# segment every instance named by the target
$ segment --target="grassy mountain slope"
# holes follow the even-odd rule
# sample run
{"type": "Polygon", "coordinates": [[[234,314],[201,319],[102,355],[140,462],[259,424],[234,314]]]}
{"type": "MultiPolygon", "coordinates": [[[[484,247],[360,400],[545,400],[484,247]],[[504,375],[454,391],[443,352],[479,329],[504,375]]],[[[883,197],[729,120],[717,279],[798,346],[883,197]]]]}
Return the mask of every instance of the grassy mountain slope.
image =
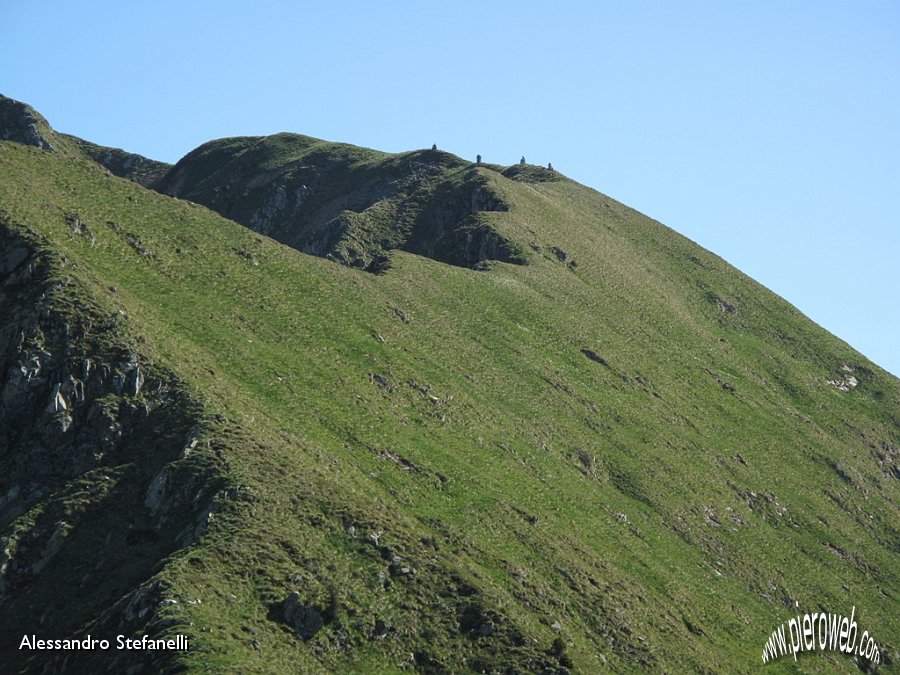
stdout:
{"type": "MultiPolygon", "coordinates": [[[[472,166],[442,152],[392,156],[301,138],[311,149],[295,170],[343,178],[316,183],[317,201],[298,220],[270,218],[271,235],[300,248],[317,238],[295,229],[306,222],[314,233],[380,204],[391,215],[364,217],[355,234],[322,251],[351,266],[299,253],[192,203],[157,194],[106,172],[86,157],[0,142],[2,224],[63,261],[47,278],[75,314],[118,315],[117,330],[149,368],[178,375],[178,386],[202,409],[209,462],[226,488],[205,512],[208,525],[200,541],[165,548],[144,573],[155,585],[152,605],[128,630],[189,634],[194,650],[172,658],[197,672],[425,672],[653,670],[712,672],[755,670],[767,634],[798,610],[850,611],[878,638],[887,658],[896,658],[898,603],[900,392],[898,381],[720,259],[610,198],[530,166],[506,171],[472,166]],[[459,253],[467,238],[443,238],[442,254],[416,255],[450,231],[486,227],[521,257],[467,269],[480,256],[459,253]],[[295,590],[305,618],[288,627],[282,602],[295,590]],[[364,273],[372,259],[391,250],[391,267],[379,275],[364,273]],[[389,187],[369,204],[356,194],[381,181],[389,187]],[[504,210],[471,209],[475,189],[504,210]],[[380,229],[399,213],[411,214],[403,227],[380,229]],[[460,215],[430,224],[438,212],[460,215]]],[[[105,626],[92,608],[74,609],[38,628],[14,620],[3,597],[0,614],[12,631],[59,635],[105,626]]],[[[212,168],[228,163],[210,156],[207,182],[163,188],[192,198],[224,191],[212,168]]],[[[797,662],[804,673],[852,668],[845,655],[817,654],[797,662]]],[[[250,155],[245,175],[283,174],[284,163],[250,155]]],[[[6,592],[14,600],[51,582],[38,574],[6,592]]],[[[277,138],[215,142],[228,150],[282,144],[277,138]]],[[[26,530],[39,501],[2,528],[26,530]]],[[[246,220],[261,207],[241,201],[235,199],[233,218],[246,220]]],[[[159,472],[122,459],[146,486],[159,472]]],[[[72,547],[70,560],[94,560],[95,549],[72,547]]],[[[5,468],[13,453],[32,449],[6,447],[0,456],[5,468]]],[[[131,507],[153,515],[146,496],[131,507]]],[[[87,508],[81,517],[87,526],[101,515],[87,508]]],[[[93,655],[95,667],[106,668],[108,655],[93,655]]]]}

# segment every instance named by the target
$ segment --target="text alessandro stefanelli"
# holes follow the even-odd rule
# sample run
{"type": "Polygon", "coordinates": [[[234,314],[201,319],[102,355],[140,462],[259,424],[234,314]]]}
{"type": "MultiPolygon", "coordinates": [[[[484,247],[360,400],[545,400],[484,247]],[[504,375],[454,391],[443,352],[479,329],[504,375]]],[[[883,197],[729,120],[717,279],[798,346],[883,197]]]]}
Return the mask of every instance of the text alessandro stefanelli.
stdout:
{"type": "Polygon", "coordinates": [[[82,639],[37,639],[36,635],[23,635],[18,649],[39,650],[108,650],[112,647],[118,650],[174,650],[185,651],[189,649],[187,637],[179,634],[170,639],[155,639],[144,636],[140,638],[127,638],[123,635],[117,635],[113,644],[110,640],[93,638],[89,635],[82,639]]]}

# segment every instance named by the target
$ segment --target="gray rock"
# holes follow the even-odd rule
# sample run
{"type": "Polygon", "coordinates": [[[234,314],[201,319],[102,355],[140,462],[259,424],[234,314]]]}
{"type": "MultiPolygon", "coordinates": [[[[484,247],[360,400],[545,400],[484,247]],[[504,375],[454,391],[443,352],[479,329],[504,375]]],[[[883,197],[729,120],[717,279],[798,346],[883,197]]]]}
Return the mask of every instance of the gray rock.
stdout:
{"type": "Polygon", "coordinates": [[[713,296],[713,300],[719,310],[724,313],[733,315],[737,313],[737,308],[723,299],[717,296],[713,296]]]}
{"type": "Polygon", "coordinates": [[[114,450],[119,444],[123,437],[124,433],[122,425],[117,420],[112,420],[108,426],[99,434],[99,445],[101,450],[105,453],[114,450]]]}
{"type": "Polygon", "coordinates": [[[315,608],[301,604],[299,592],[293,591],[282,603],[283,616],[286,623],[292,626],[297,634],[305,640],[310,639],[324,627],[324,620],[320,612],[315,608]]]}
{"type": "Polygon", "coordinates": [[[136,367],[132,372],[128,374],[127,383],[127,393],[133,396],[137,396],[141,390],[144,382],[144,378],[142,373],[140,367],[136,367]]]}
{"type": "Polygon", "coordinates": [[[167,490],[169,478],[169,471],[164,467],[151,481],[147,490],[144,501],[144,505],[153,513],[158,512],[163,504],[167,490]]]}
{"type": "Polygon", "coordinates": [[[60,390],[65,402],[81,403],[84,402],[85,398],[84,386],[82,382],[70,375],[67,380],[63,383],[60,390]]]}
{"type": "Polygon", "coordinates": [[[181,460],[186,458],[192,454],[198,445],[199,440],[195,438],[189,441],[184,447],[181,452],[180,456],[181,460]]]}
{"type": "MultiPolygon", "coordinates": [[[[285,208],[287,201],[287,194],[282,186],[277,186],[274,192],[263,205],[252,214],[250,218],[250,227],[254,230],[266,234],[272,233],[272,225],[280,213],[285,208]]],[[[297,192],[298,204],[302,203],[302,189],[297,192]]]]}
{"type": "Polygon", "coordinates": [[[67,223],[74,233],[79,234],[84,234],[88,231],[87,227],[77,214],[70,214],[65,217],[67,223]]]}
{"type": "Polygon", "coordinates": [[[55,152],[55,149],[48,139],[42,133],[39,127],[49,128],[45,119],[38,114],[32,107],[20,102],[0,95],[0,139],[7,140],[33,146],[43,150],[55,152]]]}
{"type": "Polygon", "coordinates": [[[550,249],[556,257],[560,262],[567,262],[569,258],[568,253],[561,248],[554,246],[550,249]]]}
{"type": "Polygon", "coordinates": [[[67,402],[61,390],[61,384],[56,384],[53,389],[50,402],[48,403],[47,412],[54,414],[66,411],[68,408],[67,402]]]}
{"type": "MultiPolygon", "coordinates": [[[[63,411],[55,415],[52,423],[49,425],[50,433],[59,435],[63,434],[69,430],[73,423],[73,416],[67,411],[63,411]]],[[[45,433],[45,438],[48,436],[45,433]]]]}

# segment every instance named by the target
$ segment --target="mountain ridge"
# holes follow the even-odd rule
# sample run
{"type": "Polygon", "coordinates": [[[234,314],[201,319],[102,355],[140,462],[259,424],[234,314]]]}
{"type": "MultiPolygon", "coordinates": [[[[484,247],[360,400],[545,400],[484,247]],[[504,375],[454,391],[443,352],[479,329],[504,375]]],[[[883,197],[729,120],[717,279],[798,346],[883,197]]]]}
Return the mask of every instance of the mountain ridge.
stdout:
{"type": "MultiPolygon", "coordinates": [[[[166,635],[184,631],[201,650],[168,655],[167,667],[261,671],[576,672],[646,669],[751,671],[767,635],[801,606],[837,611],[852,601],[883,648],[884,664],[896,661],[898,516],[900,389],[897,380],[719,258],[622,204],[568,180],[526,182],[428,150],[392,157],[359,149],[357,172],[343,183],[364,192],[373,177],[395,191],[353,205],[386,210],[362,219],[342,264],[297,252],[192,202],[166,197],[110,174],[82,152],[51,151],[0,142],[2,231],[21,231],[66,265],[48,271],[47,287],[100,337],[106,334],[99,316],[113,316],[127,338],[122,358],[96,358],[133,385],[132,352],[145,372],[175,372],[209,426],[195,447],[215,468],[211,503],[191,505],[209,523],[205,535],[155,562],[110,616],[110,628],[166,635]],[[462,265],[419,254],[413,241],[364,238],[393,223],[406,202],[409,231],[444,232],[435,213],[466,214],[524,251],[525,264],[456,253],[462,265]],[[472,212],[471,170],[506,210],[472,212]],[[369,275],[365,256],[387,253],[391,264],[369,275]],[[438,165],[415,176],[410,158],[438,165]]],[[[68,512],[43,530],[29,523],[52,502],[7,501],[23,514],[0,521],[0,536],[21,531],[37,543],[29,549],[5,545],[3,613],[52,587],[48,578],[8,572],[53,562],[54,532],[95,522],[100,511],[76,507],[74,484],[92,485],[91,472],[75,475],[52,500],[68,512]]],[[[151,519],[156,509],[189,507],[158,473],[127,462],[135,477],[135,517],[151,519]]],[[[18,281],[0,287],[0,304],[41,316],[40,294],[6,238],[0,258],[18,281]]],[[[95,615],[55,611],[44,630],[82,632],[101,625],[95,615]]],[[[0,365],[5,388],[34,355],[10,337],[0,365]]],[[[0,438],[0,461],[7,472],[15,454],[66,447],[57,441],[34,444],[0,438]]],[[[133,428],[128,405],[149,406],[155,388],[145,385],[112,408],[124,429],[133,428]]],[[[849,655],[818,654],[797,662],[804,673],[850,666],[849,655]]],[[[75,546],[57,563],[97,564],[110,556],[75,546]]],[[[326,144],[321,172],[350,164],[341,150],[326,144]]],[[[42,405],[68,378],[62,371],[45,381],[34,405],[42,405]]],[[[301,151],[259,172],[291,172],[309,158],[301,151]]],[[[204,196],[242,174],[226,172],[205,185],[204,196]]],[[[95,671],[129,666],[93,654],[95,671]]],[[[63,436],[91,426],[77,414],[63,436]]],[[[20,397],[9,396],[0,412],[11,416],[20,397]]],[[[18,666],[39,671],[41,656],[18,666]]],[[[173,457],[148,451],[148,462],[173,457]]],[[[513,167],[522,179],[538,170],[513,167]]],[[[7,613],[1,624],[21,628],[7,613]]]]}

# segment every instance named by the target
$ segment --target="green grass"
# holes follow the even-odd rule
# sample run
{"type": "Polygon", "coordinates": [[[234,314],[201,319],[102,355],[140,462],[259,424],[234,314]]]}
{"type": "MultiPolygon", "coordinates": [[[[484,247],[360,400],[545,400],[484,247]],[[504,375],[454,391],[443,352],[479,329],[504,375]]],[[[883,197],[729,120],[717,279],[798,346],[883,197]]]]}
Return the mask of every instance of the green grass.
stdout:
{"type": "MultiPolygon", "coordinates": [[[[757,669],[764,640],[797,610],[847,612],[855,604],[858,620],[885,646],[898,632],[898,487],[877,456],[883,443],[900,444],[898,381],[804,317],[787,303],[690,241],[599,193],[564,179],[547,181],[546,170],[501,173],[442,158],[455,190],[472,170],[510,209],[481,214],[495,231],[529,255],[525,265],[495,263],[484,273],[397,250],[387,273],[378,276],[299,253],[191,203],[159,195],[111,175],[86,160],[0,142],[0,206],[70,261],[64,273],[103,311],[125,311],[124,332],[140,339],[144,356],[181,377],[192,396],[226,420],[220,440],[230,481],[253,496],[228,508],[201,543],[175,553],[158,574],[178,603],[163,611],[204,650],[181,657],[196,672],[392,672],[443,667],[452,672],[558,662],[551,645],[560,634],[575,672],[648,668],[678,672],[747,672],[757,669]],[[270,617],[271,607],[295,590],[317,608],[335,607],[333,619],[306,643],[270,617]],[[387,546],[418,571],[409,577],[391,577],[381,549],[387,546]],[[458,629],[472,615],[493,617],[494,634],[480,638],[458,629]],[[861,384],[847,394],[826,383],[852,366],[861,384]],[[75,212],[94,234],[94,245],[64,222],[75,212]],[[394,626],[383,639],[370,637],[376,618],[394,626]],[[832,466],[852,466],[850,484],[832,466]]],[[[401,176],[407,159],[299,137],[278,137],[278,153],[243,138],[221,143],[216,150],[241,148],[243,162],[268,173],[289,170],[299,146],[310,166],[317,162],[350,177],[401,176]]],[[[851,668],[850,656],[816,653],[797,662],[804,673],[851,668]]],[[[229,171],[206,178],[210,191],[229,171]]]]}

